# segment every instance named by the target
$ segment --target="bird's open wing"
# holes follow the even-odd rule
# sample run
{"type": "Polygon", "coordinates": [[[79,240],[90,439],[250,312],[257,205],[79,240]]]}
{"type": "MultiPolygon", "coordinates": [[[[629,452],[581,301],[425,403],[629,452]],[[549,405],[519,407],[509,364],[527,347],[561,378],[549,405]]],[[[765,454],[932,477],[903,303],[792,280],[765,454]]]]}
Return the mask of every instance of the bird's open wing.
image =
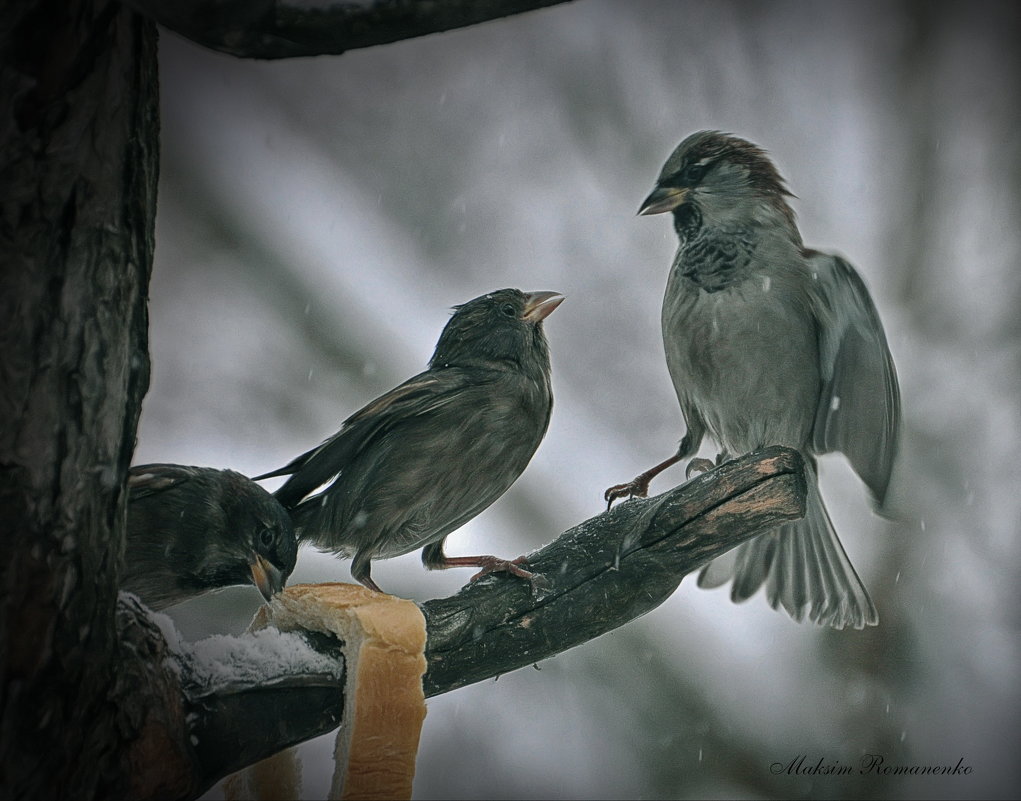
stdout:
{"type": "Polygon", "coordinates": [[[853,267],[841,258],[830,254],[813,253],[808,261],[814,273],[815,308],[820,334],[820,361],[822,384],[813,430],[813,450],[819,454],[838,450],[845,454],[858,474],[870,488],[878,505],[883,505],[897,448],[900,419],[900,394],[895,370],[880,319],[864,283],[853,267]]]}
{"type": "Polygon", "coordinates": [[[173,464],[146,464],[130,468],[127,483],[129,491],[129,500],[135,500],[156,494],[180,485],[196,476],[196,468],[173,464]]]}
{"type": "Polygon", "coordinates": [[[274,495],[287,508],[293,508],[311,493],[337,476],[355,455],[398,423],[411,417],[429,413],[452,401],[472,380],[468,373],[460,368],[451,367],[440,370],[430,370],[415,376],[371,402],[348,418],[338,433],[326,440],[319,446],[301,455],[279,470],[259,476],[256,480],[281,475],[292,476],[274,495]]]}

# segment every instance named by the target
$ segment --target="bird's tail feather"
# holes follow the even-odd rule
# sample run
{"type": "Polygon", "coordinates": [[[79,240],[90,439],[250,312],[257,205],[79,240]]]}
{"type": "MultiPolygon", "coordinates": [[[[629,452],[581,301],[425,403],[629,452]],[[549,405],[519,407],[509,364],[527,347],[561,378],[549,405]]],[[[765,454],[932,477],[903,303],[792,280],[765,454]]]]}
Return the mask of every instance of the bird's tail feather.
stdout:
{"type": "Polygon", "coordinates": [[[822,500],[815,475],[809,475],[806,517],[801,520],[786,524],[736,548],[707,565],[699,575],[698,586],[705,588],[717,587],[732,579],[731,598],[736,602],[748,599],[765,583],[768,602],[775,608],[782,606],[794,620],[801,621],[807,616],[810,621],[839,629],[850,626],[858,629],[878,623],[878,613],[868,593],[850,562],[836,534],[822,500]]]}

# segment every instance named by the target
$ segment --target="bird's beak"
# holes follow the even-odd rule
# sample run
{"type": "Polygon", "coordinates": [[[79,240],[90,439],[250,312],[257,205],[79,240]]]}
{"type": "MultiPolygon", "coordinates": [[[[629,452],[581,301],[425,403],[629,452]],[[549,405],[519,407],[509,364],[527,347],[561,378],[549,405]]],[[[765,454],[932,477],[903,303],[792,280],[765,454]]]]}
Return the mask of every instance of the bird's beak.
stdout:
{"type": "Polygon", "coordinates": [[[674,209],[683,204],[689,191],[687,188],[667,187],[657,186],[643,202],[637,215],[649,215],[663,213],[674,209]]]}
{"type": "Polygon", "coordinates": [[[283,590],[284,580],[280,570],[262,556],[253,552],[249,558],[252,582],[260,592],[267,602],[276,594],[283,590]]]}
{"type": "Polygon", "coordinates": [[[523,319],[530,322],[539,322],[543,320],[556,309],[565,298],[560,293],[548,291],[542,291],[526,294],[526,301],[523,319]]]}

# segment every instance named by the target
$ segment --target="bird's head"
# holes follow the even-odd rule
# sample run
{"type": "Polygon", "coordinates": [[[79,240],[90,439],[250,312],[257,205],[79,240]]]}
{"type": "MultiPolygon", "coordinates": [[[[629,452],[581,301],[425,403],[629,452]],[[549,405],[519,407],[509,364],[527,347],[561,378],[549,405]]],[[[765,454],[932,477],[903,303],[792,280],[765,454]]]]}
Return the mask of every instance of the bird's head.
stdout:
{"type": "Polygon", "coordinates": [[[441,335],[430,363],[430,367],[511,364],[524,370],[535,366],[549,370],[548,346],[542,328],[542,321],[559,306],[564,299],[559,293],[546,291],[526,293],[516,289],[501,289],[474,299],[456,307],[441,335]]]}
{"type": "Polygon", "coordinates": [[[222,547],[222,552],[206,564],[209,569],[230,572],[231,583],[238,584],[250,582],[256,587],[267,601],[282,590],[296,563],[298,546],[290,517],[278,501],[264,489],[238,474],[237,481],[228,481],[223,504],[225,519],[225,534],[229,539],[222,547]]]}
{"type": "Polygon", "coordinates": [[[689,136],[681,142],[664,164],[654,189],[641,205],[638,214],[645,215],[672,212],[679,232],[690,227],[693,221],[707,220],[710,224],[729,226],[772,225],[781,220],[796,234],[794,215],[786,199],[792,196],[776,168],[762,149],[746,140],[716,131],[700,131],[689,136]]]}

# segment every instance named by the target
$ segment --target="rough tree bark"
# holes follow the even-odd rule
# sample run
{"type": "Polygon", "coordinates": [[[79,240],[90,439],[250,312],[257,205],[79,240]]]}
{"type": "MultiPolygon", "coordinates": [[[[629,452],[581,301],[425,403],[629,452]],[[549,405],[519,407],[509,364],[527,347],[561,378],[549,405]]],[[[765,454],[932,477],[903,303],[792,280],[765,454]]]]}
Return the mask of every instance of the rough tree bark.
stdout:
{"type": "Polygon", "coordinates": [[[137,420],[148,379],[146,295],[152,258],[157,169],[156,26],[111,0],[78,3],[6,1],[0,14],[0,90],[4,99],[0,121],[0,255],[2,259],[0,420],[0,521],[0,780],[7,798],[124,795],[123,749],[110,746],[136,737],[144,724],[143,684],[130,681],[142,666],[129,641],[119,638],[114,611],[125,507],[124,481],[134,445],[137,420]]]}

